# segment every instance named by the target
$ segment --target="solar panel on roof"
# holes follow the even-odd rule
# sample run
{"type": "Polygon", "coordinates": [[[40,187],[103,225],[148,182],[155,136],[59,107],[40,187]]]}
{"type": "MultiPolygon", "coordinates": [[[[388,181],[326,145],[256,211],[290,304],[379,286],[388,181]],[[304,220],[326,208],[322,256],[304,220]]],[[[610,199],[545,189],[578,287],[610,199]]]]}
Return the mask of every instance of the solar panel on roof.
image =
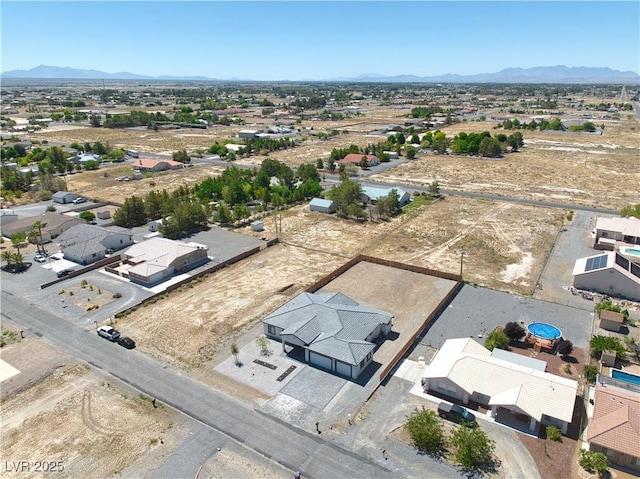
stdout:
{"type": "Polygon", "coordinates": [[[608,259],[608,255],[603,255],[595,257],[589,258],[586,263],[585,272],[591,271],[596,269],[600,269],[606,267],[608,259]]]}

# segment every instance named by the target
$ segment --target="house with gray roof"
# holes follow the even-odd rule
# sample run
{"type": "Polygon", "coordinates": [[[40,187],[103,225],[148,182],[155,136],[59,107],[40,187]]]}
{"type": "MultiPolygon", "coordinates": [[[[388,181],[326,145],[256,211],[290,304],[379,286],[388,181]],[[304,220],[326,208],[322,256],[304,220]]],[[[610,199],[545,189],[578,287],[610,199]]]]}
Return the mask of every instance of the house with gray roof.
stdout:
{"type": "Polygon", "coordinates": [[[335,203],[332,200],[319,198],[313,198],[309,204],[309,211],[316,211],[329,214],[331,213],[335,213],[336,211],[335,203]]]}
{"type": "Polygon", "coordinates": [[[303,349],[306,362],[349,378],[356,379],[372,361],[377,340],[385,337],[391,332],[393,315],[359,303],[340,293],[311,293],[303,292],[263,319],[264,334],[269,337],[281,341],[284,351],[286,346],[303,349]]]}
{"type": "Polygon", "coordinates": [[[124,248],[133,244],[133,235],[131,231],[127,229],[115,226],[111,227],[103,227],[85,224],[79,224],[70,228],[60,235],[58,239],[58,243],[65,259],[84,265],[90,264],[106,257],[106,251],[111,250],[115,251],[124,248]]]}
{"type": "Polygon", "coordinates": [[[55,193],[54,193],[52,197],[53,202],[63,204],[73,203],[72,202],[79,196],[76,194],[65,191],[59,191],[55,193]]]}
{"type": "Polygon", "coordinates": [[[373,187],[364,186],[362,189],[363,202],[374,204],[376,204],[379,199],[383,197],[387,197],[394,189],[398,195],[398,200],[400,208],[405,205],[411,201],[411,195],[403,189],[399,188],[387,188],[373,187]]]}

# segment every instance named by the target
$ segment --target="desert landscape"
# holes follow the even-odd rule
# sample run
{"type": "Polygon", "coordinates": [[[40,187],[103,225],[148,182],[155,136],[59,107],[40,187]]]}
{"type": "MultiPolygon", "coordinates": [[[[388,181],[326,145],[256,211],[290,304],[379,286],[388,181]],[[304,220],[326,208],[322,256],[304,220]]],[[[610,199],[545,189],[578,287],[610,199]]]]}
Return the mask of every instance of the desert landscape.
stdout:
{"type": "MultiPolygon", "coordinates": [[[[228,357],[231,344],[246,344],[262,333],[261,319],[358,253],[461,275],[466,283],[532,297],[559,232],[573,220],[573,206],[619,211],[623,206],[640,203],[638,121],[628,113],[597,121],[605,126],[601,134],[546,131],[523,131],[524,146],[499,158],[437,154],[421,148],[416,158],[372,174],[360,171],[355,178],[403,186],[411,195],[435,182],[449,193],[387,220],[360,221],[310,211],[305,202],[279,212],[282,228],[276,236],[274,214],[262,216],[265,231],[255,233],[248,224],[229,228],[238,233],[278,241],[274,246],[131,310],[109,323],[136,338],[138,353],[152,357],[253,406],[267,395],[214,371],[215,366],[228,357]],[[503,200],[499,197],[539,201],[540,206],[503,200]],[[494,198],[470,198],[456,192],[491,194],[494,198]],[[543,201],[559,203],[565,207],[551,207],[543,201]]],[[[110,381],[89,366],[68,362],[2,400],[3,457],[61,457],[68,469],[80,475],[111,476],[142,474],[153,462],[160,462],[187,436],[187,428],[171,408],[155,408],[149,399],[110,381]],[[108,419],[116,414],[123,426],[115,427],[108,419]]],[[[413,104],[398,100],[398,105],[357,102],[360,115],[335,121],[299,117],[296,147],[236,159],[226,165],[198,163],[189,168],[150,174],[134,181],[116,181],[119,176],[133,174],[130,162],[103,164],[98,170],[65,175],[67,190],[95,201],[120,205],[133,194],[140,197],[153,190],[175,190],[221,174],[227,165],[256,169],[267,156],[294,167],[327,159],[334,148],[363,147],[383,141],[387,135],[370,134],[388,125],[404,125],[413,104]],[[336,129],[339,134],[320,140],[311,132],[329,132],[336,129]]],[[[182,149],[199,159],[215,141],[239,141],[239,129],[267,128],[274,121],[254,107],[242,125],[210,125],[205,129],[92,128],[86,124],[56,124],[28,134],[11,133],[24,141],[67,147],[72,143],[99,142],[112,148],[139,151],[141,156],[171,158],[172,153],[182,149]]],[[[281,467],[246,455],[239,450],[224,450],[203,464],[198,477],[288,477],[281,467]]],[[[450,138],[461,132],[496,132],[498,118],[506,115],[504,106],[485,109],[481,115],[437,127],[450,138]]],[[[7,197],[6,207],[33,203],[35,194],[7,197]]],[[[87,291],[80,287],[62,292],[78,304],[84,304],[87,291]]],[[[28,355],[28,339],[9,346],[15,355],[28,355]]],[[[607,98],[585,96],[583,102],[598,104],[607,98]]],[[[539,115],[534,111],[520,117],[539,115]]],[[[105,291],[104,302],[112,297],[105,291]]],[[[8,477],[19,477],[15,470],[8,477]]]]}

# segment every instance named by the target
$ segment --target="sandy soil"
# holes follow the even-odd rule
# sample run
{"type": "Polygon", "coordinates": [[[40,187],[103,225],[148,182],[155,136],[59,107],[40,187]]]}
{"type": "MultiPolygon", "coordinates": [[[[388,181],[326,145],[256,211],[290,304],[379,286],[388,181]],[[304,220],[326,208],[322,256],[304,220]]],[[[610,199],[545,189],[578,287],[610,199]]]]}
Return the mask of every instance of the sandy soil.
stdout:
{"type": "Polygon", "coordinates": [[[43,477],[36,470],[36,461],[60,461],[64,468],[64,477],[105,477],[115,474],[155,448],[164,436],[171,433],[171,413],[163,408],[154,409],[149,400],[124,391],[101,379],[86,366],[70,365],[27,389],[3,401],[0,415],[3,424],[0,444],[4,461],[29,461],[29,471],[4,471],[6,477],[43,477]]]}

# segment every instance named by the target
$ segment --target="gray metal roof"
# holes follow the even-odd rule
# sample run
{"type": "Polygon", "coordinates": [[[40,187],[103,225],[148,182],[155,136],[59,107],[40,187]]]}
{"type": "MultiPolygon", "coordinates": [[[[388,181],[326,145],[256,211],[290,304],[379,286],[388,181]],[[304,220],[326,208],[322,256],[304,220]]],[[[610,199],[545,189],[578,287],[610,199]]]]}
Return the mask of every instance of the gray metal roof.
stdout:
{"type": "Polygon", "coordinates": [[[375,345],[365,340],[380,324],[389,324],[393,318],[391,314],[360,304],[341,293],[325,293],[315,294],[303,292],[265,318],[263,322],[283,329],[280,335],[291,335],[303,342],[310,350],[356,366],[374,349],[375,345]]]}

